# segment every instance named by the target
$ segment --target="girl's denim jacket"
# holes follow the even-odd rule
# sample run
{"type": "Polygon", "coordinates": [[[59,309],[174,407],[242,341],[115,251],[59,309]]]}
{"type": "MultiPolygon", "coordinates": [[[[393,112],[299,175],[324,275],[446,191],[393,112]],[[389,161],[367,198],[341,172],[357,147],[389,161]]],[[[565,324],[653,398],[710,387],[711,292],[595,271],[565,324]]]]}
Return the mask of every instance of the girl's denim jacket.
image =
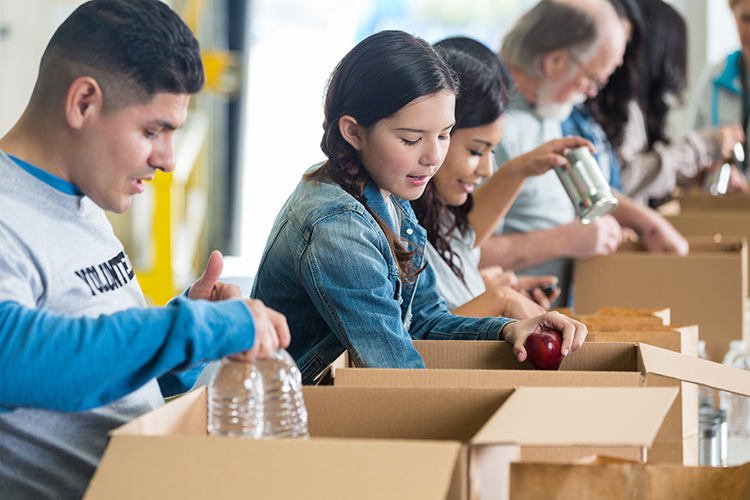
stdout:
{"type": "MultiPolygon", "coordinates": [[[[300,367],[304,383],[309,383],[346,349],[355,366],[381,368],[424,368],[424,363],[412,344],[412,339],[499,340],[502,328],[511,320],[504,318],[471,318],[451,315],[437,289],[434,271],[429,266],[410,283],[400,279],[397,265],[384,234],[362,204],[332,181],[316,182],[302,180],[281,210],[270,233],[251,294],[287,317],[292,337],[289,351],[300,367]]],[[[397,209],[404,212],[403,225],[396,230],[410,250],[419,249],[412,263],[417,269],[425,265],[426,232],[419,224],[408,202],[394,197],[397,209]]],[[[376,185],[371,180],[364,191],[368,205],[383,220],[395,227],[383,197],[376,185]]]]}

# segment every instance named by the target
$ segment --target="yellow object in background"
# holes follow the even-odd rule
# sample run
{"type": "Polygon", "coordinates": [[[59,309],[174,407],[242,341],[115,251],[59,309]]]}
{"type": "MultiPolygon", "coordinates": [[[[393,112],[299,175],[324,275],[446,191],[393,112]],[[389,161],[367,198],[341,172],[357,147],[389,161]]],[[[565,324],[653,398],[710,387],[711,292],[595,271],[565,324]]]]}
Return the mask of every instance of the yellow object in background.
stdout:
{"type": "Polygon", "coordinates": [[[153,223],[153,231],[154,259],[153,266],[149,270],[135,269],[139,283],[149,303],[153,305],[164,305],[175,296],[172,261],[172,216],[170,191],[172,187],[173,174],[160,172],[152,182],[156,192],[155,199],[153,223]]]}
{"type": "Polygon", "coordinates": [[[206,89],[212,92],[217,93],[225,94],[231,97],[236,96],[240,89],[240,84],[242,80],[242,71],[240,54],[234,51],[220,50],[213,50],[209,49],[201,53],[206,76],[206,89]]]}

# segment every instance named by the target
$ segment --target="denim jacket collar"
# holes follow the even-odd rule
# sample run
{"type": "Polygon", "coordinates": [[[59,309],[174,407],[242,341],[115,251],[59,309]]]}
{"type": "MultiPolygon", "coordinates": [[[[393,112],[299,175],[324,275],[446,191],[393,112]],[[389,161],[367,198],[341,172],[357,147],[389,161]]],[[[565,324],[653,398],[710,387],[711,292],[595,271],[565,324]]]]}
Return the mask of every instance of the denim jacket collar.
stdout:
{"type": "MultiPolygon", "coordinates": [[[[410,203],[391,194],[390,196],[396,206],[404,215],[404,223],[400,233],[401,241],[406,245],[408,250],[424,249],[426,244],[426,230],[420,226],[412,209],[410,203]]],[[[396,221],[393,221],[385,200],[379,188],[371,178],[364,190],[364,195],[370,208],[384,221],[394,230],[398,230],[396,226],[396,221]]],[[[414,264],[418,268],[424,265],[424,254],[420,253],[414,264]]]]}

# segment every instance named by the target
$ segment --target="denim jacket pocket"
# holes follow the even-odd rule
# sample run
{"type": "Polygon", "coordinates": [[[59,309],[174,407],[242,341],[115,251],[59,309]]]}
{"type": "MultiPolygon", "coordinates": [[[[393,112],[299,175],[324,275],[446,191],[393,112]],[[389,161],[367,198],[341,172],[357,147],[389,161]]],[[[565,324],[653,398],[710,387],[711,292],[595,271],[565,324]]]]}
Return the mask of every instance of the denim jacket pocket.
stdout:
{"type": "Polygon", "coordinates": [[[391,269],[389,269],[389,273],[388,278],[394,288],[394,294],[393,296],[394,300],[397,300],[399,305],[403,305],[402,285],[401,280],[399,274],[391,269]]]}

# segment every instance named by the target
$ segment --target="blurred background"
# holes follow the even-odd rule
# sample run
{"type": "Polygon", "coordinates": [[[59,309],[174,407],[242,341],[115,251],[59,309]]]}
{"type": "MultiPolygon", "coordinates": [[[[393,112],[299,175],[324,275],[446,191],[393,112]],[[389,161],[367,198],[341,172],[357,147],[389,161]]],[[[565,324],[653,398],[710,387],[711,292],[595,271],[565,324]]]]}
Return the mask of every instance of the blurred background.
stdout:
{"type": "MultiPolygon", "coordinates": [[[[324,159],[319,147],[325,82],[335,65],[356,43],[375,31],[398,28],[420,36],[431,43],[451,35],[470,35],[496,51],[503,35],[519,15],[535,4],[537,0],[262,0],[173,0],[166,2],[186,20],[201,42],[208,83],[206,89],[191,101],[191,117],[176,139],[177,167],[175,174],[159,175],[144,194],[136,198],[130,213],[111,217],[114,228],[125,245],[145,294],[153,304],[163,304],[190,284],[202,270],[209,251],[219,249],[226,255],[224,277],[241,285],[247,294],[276,214],[307,168],[324,159]]],[[[35,81],[39,59],[55,28],[83,1],[75,0],[0,0],[0,136],[9,130],[22,113],[35,81]]],[[[689,39],[689,87],[686,99],[705,64],[714,63],[740,46],[733,18],[725,0],[675,0],[670,2],[687,20],[689,39]]],[[[671,118],[675,138],[681,136],[684,109],[677,109],[671,118]]]]}

